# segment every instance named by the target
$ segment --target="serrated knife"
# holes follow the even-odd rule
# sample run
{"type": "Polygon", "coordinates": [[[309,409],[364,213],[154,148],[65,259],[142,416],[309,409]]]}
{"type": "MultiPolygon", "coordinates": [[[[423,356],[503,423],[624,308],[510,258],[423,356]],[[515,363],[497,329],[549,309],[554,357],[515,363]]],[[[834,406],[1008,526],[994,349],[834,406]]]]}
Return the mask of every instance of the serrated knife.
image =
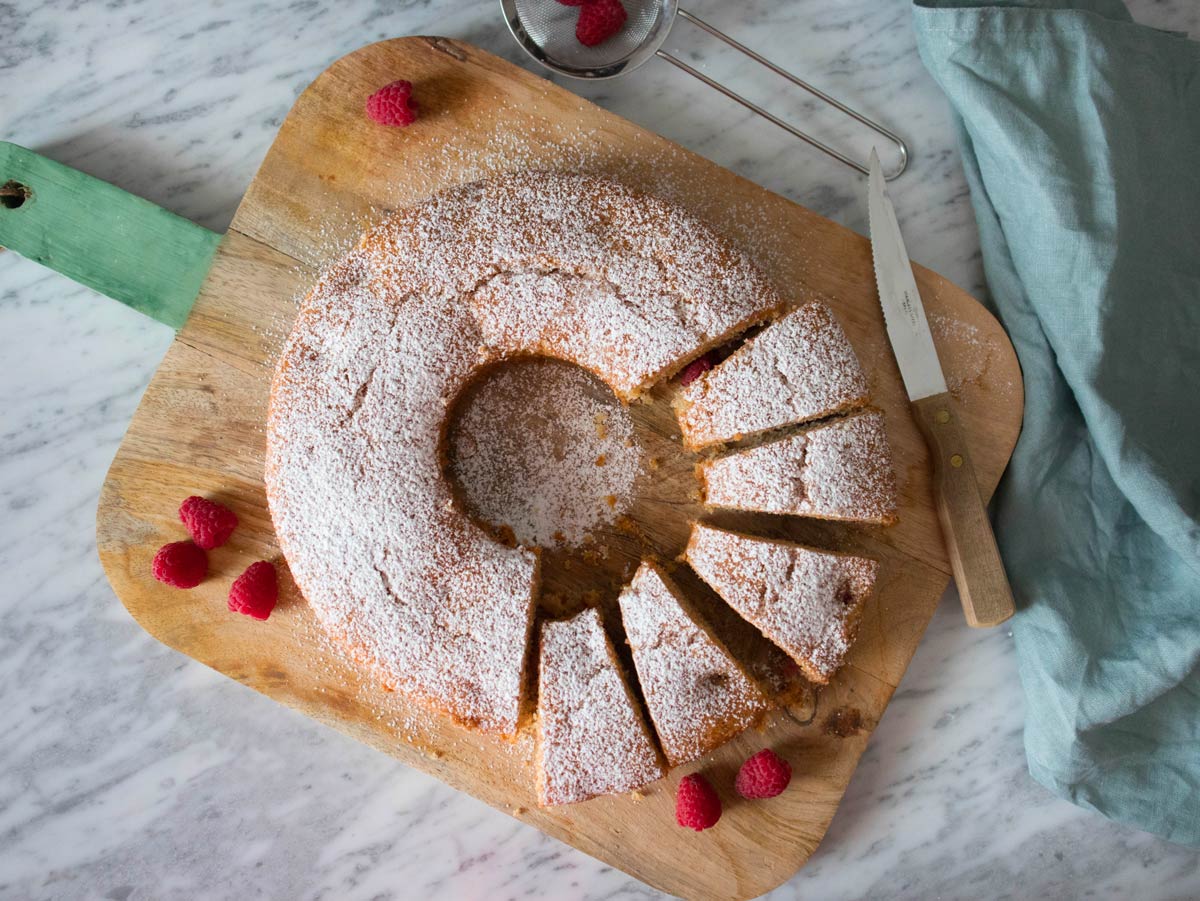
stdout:
{"type": "Polygon", "coordinates": [[[977,482],[955,404],[949,393],[891,200],[888,195],[878,155],[873,149],[870,156],[869,189],[869,225],[876,280],[889,338],[918,425],[932,456],[934,498],[952,568],[968,624],[977,628],[997,625],[1014,615],[1014,602],[977,482]]]}

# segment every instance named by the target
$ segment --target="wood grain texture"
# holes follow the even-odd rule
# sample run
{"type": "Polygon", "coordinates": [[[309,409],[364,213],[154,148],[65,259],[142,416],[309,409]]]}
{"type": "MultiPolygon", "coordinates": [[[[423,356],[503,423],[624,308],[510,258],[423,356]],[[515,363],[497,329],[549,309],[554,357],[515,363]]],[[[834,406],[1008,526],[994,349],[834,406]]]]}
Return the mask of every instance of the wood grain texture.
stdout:
{"type": "Polygon", "coordinates": [[[125,304],[177,330],[184,322],[210,268],[220,235],[101,180],[10,143],[0,142],[0,186],[11,187],[0,205],[0,244],[125,304]]]}
{"type": "Polygon", "coordinates": [[[912,404],[915,419],[928,445],[933,471],[933,491],[947,551],[968,624],[973,627],[992,627],[1009,619],[1015,612],[1015,605],[978,483],[973,462],[952,396],[946,393],[919,399],[912,404]]]}
{"type": "MultiPolygon", "coordinates": [[[[238,211],[192,313],[151,384],[109,473],[97,518],[101,559],[119,596],[137,620],[162,641],[261,692],[391,754],[665,891],[691,898],[748,898],[790,878],[815,849],[944,589],[950,572],[930,491],[929,459],[887,345],[867,240],[474,47],[438,38],[408,38],[372,45],[336,62],[298,99],[238,211]],[[535,807],[529,732],[510,743],[464,731],[384,691],[326,641],[289,578],[279,607],[266,625],[227,613],[224,598],[232,578],[254,559],[279,559],[262,488],[263,426],[271,368],[294,315],[294,299],[312,281],[314,269],[335,257],[384,212],[478,177],[524,167],[581,170],[614,178],[679,202],[750,252],[792,303],[821,296],[836,310],[869,373],[875,403],[886,412],[901,494],[900,523],[889,529],[851,529],[817,521],[733,514],[712,515],[719,524],[874,555],[883,564],[877,596],[868,603],[858,642],[832,685],[771,717],[763,733],[752,732],[650,787],[644,799],[611,796],[557,810],[535,807]],[[168,590],[150,579],[150,561],[157,547],[183,534],[175,515],[180,499],[195,492],[229,502],[243,523],[228,545],[212,553],[210,579],[191,593],[168,590]],[[794,761],[796,776],[789,792],[768,802],[738,802],[731,787],[739,762],[766,743],[794,761]],[[699,835],[673,826],[673,793],[679,777],[702,766],[727,804],[719,827],[699,835]],[[374,127],[360,112],[372,89],[401,75],[415,82],[423,119],[404,131],[374,127]]],[[[990,495],[1011,452],[1021,418],[1022,390],[1016,358],[1000,326],[975,300],[931,271],[914,267],[969,440],[982,491],[990,495]]],[[[686,538],[689,517],[699,514],[692,457],[680,450],[667,386],[631,409],[640,437],[662,461],[650,486],[640,493],[626,526],[603,534],[611,561],[588,567],[567,552],[547,556],[548,609],[596,600],[608,612],[623,572],[647,548],[669,559],[686,538]]],[[[683,567],[679,569],[684,590],[700,592],[683,567]]]]}

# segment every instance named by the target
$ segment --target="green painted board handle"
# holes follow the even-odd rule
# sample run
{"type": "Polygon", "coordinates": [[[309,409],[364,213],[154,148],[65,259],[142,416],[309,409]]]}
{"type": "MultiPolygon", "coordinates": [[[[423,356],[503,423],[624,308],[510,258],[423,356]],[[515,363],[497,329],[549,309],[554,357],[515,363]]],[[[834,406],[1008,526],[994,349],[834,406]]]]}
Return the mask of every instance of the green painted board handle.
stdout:
{"type": "Polygon", "coordinates": [[[40,263],[178,330],[184,323],[210,266],[221,236],[115,186],[10,143],[0,141],[0,245],[40,263]]]}

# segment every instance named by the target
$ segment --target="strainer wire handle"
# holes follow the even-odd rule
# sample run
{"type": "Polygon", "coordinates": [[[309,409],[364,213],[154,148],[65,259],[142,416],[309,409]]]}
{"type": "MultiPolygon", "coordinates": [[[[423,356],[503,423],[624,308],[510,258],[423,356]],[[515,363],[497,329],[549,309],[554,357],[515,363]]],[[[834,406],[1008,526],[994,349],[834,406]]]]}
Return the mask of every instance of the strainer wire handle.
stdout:
{"type": "MultiPolygon", "coordinates": [[[[861,123],[892,142],[899,152],[899,166],[884,176],[889,182],[903,173],[908,164],[909,152],[906,144],[898,135],[772,62],[684,9],[679,8],[677,14],[696,26],[780,76],[861,123]]],[[[710,78],[679,58],[660,49],[655,51],[656,55],[822,152],[865,175],[870,173],[866,165],[849,157],[788,123],[722,84],[710,78]]]]}

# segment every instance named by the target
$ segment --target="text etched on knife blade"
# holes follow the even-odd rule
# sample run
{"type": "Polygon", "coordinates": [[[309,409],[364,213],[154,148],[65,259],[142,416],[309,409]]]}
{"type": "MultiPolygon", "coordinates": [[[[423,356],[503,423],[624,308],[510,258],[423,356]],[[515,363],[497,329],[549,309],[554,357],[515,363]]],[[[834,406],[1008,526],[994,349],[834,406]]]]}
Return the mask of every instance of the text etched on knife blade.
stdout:
{"type": "Polygon", "coordinates": [[[911,326],[915,332],[920,331],[920,303],[918,299],[915,303],[908,290],[903,290],[903,300],[901,305],[907,316],[911,326]]]}

